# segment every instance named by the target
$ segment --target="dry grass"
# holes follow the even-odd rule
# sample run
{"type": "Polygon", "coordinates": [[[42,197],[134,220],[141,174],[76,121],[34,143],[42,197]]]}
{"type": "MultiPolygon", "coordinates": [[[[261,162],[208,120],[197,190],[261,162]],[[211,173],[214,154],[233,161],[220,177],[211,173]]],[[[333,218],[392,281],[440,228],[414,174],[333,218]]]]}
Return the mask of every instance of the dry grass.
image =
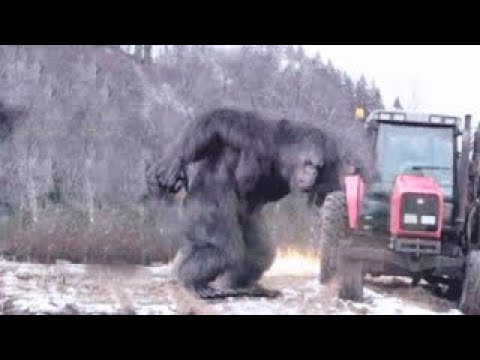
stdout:
{"type": "Polygon", "coordinates": [[[33,261],[43,263],[54,263],[57,259],[62,259],[77,263],[99,263],[103,264],[116,263],[141,264],[147,265],[153,262],[167,262],[171,257],[172,250],[165,240],[158,233],[155,229],[147,225],[142,228],[139,223],[132,224],[108,214],[104,214],[101,222],[91,223],[77,214],[66,212],[62,214],[43,218],[41,222],[24,226],[13,219],[0,239],[0,251],[5,257],[19,261],[33,261]]]}

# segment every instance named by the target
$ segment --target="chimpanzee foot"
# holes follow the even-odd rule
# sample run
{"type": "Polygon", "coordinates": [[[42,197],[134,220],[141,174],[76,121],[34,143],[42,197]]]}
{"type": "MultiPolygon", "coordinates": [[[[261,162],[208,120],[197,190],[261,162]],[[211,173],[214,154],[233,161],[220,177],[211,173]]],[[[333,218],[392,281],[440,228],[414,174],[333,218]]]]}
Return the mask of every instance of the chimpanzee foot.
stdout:
{"type": "Polygon", "coordinates": [[[250,296],[255,297],[276,298],[281,296],[283,294],[279,291],[274,289],[269,289],[262,286],[258,284],[257,284],[247,289],[250,289],[250,296]]]}
{"type": "Polygon", "coordinates": [[[206,300],[221,299],[240,297],[252,297],[275,298],[281,296],[281,292],[277,290],[269,289],[263,287],[257,284],[253,286],[244,288],[214,288],[210,286],[206,285],[192,287],[190,290],[192,291],[202,299],[206,300]]]}
{"type": "Polygon", "coordinates": [[[192,289],[200,298],[205,300],[220,299],[224,299],[229,297],[233,297],[242,296],[234,289],[219,289],[206,285],[202,285],[200,286],[196,286],[192,289]]]}

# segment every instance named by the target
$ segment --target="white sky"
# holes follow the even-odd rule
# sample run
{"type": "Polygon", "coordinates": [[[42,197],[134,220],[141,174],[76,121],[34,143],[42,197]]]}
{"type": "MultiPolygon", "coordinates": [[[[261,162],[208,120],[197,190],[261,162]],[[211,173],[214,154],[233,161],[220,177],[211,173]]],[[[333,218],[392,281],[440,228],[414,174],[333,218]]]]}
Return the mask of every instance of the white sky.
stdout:
{"type": "Polygon", "coordinates": [[[318,51],[323,61],[331,60],[335,67],[345,71],[355,79],[364,74],[368,82],[374,81],[382,93],[385,106],[392,107],[395,97],[399,95],[401,103],[405,108],[428,112],[437,112],[463,116],[467,113],[472,113],[474,125],[480,120],[480,46],[476,45],[304,45],[307,54],[312,56],[318,51]]]}

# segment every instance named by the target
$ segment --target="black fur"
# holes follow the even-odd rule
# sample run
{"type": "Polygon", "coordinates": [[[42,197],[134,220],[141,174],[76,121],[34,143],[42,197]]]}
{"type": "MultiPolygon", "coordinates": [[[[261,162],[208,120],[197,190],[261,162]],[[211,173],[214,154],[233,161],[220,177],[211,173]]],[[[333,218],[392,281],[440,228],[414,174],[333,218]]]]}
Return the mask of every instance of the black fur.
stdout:
{"type": "MultiPolygon", "coordinates": [[[[277,296],[277,292],[261,288],[257,282],[272,263],[274,258],[274,249],[261,233],[260,209],[267,203],[280,200],[294,190],[291,184],[301,155],[328,169],[337,165],[338,157],[335,142],[325,136],[324,132],[312,126],[286,120],[277,121],[264,119],[255,113],[230,109],[218,109],[201,116],[190,124],[161,161],[149,169],[148,178],[151,186],[175,192],[183,185],[188,189],[185,200],[186,220],[181,239],[186,243],[181,250],[175,266],[177,276],[183,284],[204,298],[250,295],[255,296],[277,296]],[[215,290],[210,285],[214,280],[221,287],[215,290]]],[[[323,169],[319,165],[320,175],[323,169]]]]}

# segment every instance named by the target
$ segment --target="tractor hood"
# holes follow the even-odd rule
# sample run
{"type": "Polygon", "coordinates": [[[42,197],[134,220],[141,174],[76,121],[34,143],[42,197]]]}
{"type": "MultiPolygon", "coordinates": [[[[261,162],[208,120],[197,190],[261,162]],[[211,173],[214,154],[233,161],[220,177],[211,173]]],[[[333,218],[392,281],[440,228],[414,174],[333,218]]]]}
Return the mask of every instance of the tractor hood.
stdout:
{"type": "Polygon", "coordinates": [[[442,190],[432,178],[427,176],[407,175],[400,175],[396,177],[391,197],[390,206],[390,233],[395,236],[418,237],[423,237],[439,239],[441,234],[443,211],[443,201],[442,190]]]}

